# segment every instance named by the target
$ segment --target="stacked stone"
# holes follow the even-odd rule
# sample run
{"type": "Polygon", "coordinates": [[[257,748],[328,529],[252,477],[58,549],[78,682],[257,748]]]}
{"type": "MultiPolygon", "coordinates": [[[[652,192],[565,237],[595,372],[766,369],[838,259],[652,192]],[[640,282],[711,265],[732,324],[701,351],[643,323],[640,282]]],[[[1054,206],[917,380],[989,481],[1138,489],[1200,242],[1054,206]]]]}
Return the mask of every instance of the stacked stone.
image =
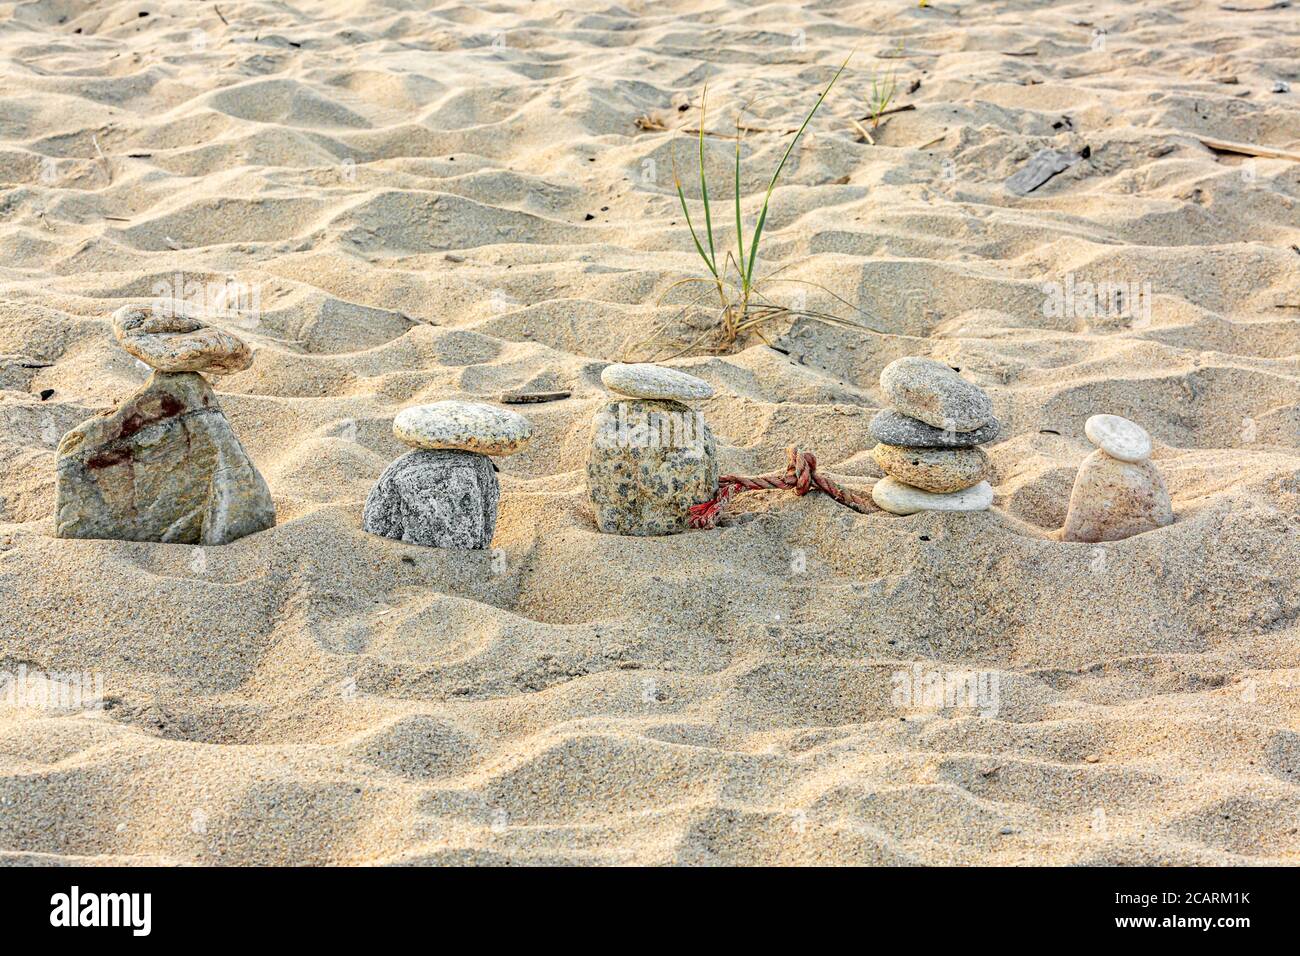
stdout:
{"type": "Polygon", "coordinates": [[[715,439],[700,413],[685,403],[710,398],[714,390],[707,382],[674,369],[644,363],[610,365],[601,372],[602,384],[621,397],[600,408],[594,416],[588,466],[588,489],[598,527],[602,532],[642,536],[675,534],[689,529],[690,507],[715,498],[718,488],[718,470],[715,439]]]}
{"type": "Polygon", "coordinates": [[[500,494],[496,469],[489,456],[506,456],[521,450],[533,435],[529,420],[514,412],[480,403],[453,400],[406,408],[395,417],[392,428],[397,438],[414,449],[396,460],[385,470],[369,494],[363,511],[363,527],[368,533],[430,547],[479,550],[489,547],[496,527],[500,494]]]}
{"type": "Polygon", "coordinates": [[[881,372],[880,385],[891,406],[878,413],[868,428],[877,442],[872,455],[886,475],[873,488],[873,501],[884,510],[901,515],[927,510],[950,511],[980,511],[989,509],[994,494],[986,479],[991,465],[981,446],[996,439],[1000,429],[987,394],[943,363],[920,357],[905,357],[890,364],[881,372]]]}
{"type": "Polygon", "coordinates": [[[117,408],[82,423],[63,437],[57,452],[56,536],[218,546],[273,526],[277,517],[268,487],[239,442],[202,373],[232,373],[248,368],[254,357],[243,341],[190,315],[144,306],[125,306],[111,319],[115,336],[126,351],[155,370],[147,382],[117,408]]]}
{"type": "Polygon", "coordinates": [[[1170,524],[1173,520],[1172,505],[1160,472],[1149,459],[1152,448],[1150,437],[1143,427],[1122,417],[1104,414],[1091,416],[1085,423],[1085,435],[1098,448],[1081,464],[1072,492],[1063,533],[1064,541],[1099,542],[1117,540],[1170,524]]]}

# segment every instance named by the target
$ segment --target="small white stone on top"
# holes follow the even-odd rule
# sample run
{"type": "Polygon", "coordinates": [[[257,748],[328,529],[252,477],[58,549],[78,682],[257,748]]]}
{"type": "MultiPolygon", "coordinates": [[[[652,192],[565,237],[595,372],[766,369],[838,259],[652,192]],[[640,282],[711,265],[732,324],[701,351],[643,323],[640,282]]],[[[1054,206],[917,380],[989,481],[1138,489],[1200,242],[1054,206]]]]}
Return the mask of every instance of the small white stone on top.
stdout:
{"type": "Polygon", "coordinates": [[[1085,424],[1085,436],[1095,445],[1112,457],[1126,462],[1139,462],[1149,458],[1153,446],[1150,437],[1144,428],[1123,417],[1107,414],[1098,414],[1088,418],[1085,424]]]}

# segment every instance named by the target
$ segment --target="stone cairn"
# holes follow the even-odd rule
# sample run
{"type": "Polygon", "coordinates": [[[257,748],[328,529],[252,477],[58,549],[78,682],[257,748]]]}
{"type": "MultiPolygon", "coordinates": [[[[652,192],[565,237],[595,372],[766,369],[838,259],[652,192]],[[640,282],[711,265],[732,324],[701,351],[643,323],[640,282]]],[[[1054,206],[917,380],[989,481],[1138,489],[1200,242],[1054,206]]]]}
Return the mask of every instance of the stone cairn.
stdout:
{"type": "Polygon", "coordinates": [[[274,526],[277,517],[268,487],[239,442],[202,373],[231,373],[249,368],[254,357],[246,344],[232,335],[191,316],[144,306],[125,306],[112,316],[112,328],[123,349],[155,370],[146,383],[117,407],[80,424],[62,438],[57,451],[56,536],[217,546],[274,526]]]}
{"type": "Polygon", "coordinates": [[[500,493],[495,467],[489,456],[506,456],[521,450],[533,435],[529,420],[514,412],[481,403],[452,400],[406,408],[394,418],[393,431],[399,440],[415,449],[398,458],[384,471],[366,499],[363,515],[363,530],[384,537],[430,547],[480,550],[489,547],[496,527],[500,493]]]}
{"type": "Polygon", "coordinates": [[[887,476],[875,484],[871,498],[882,509],[903,516],[925,510],[950,511],[982,511],[990,508],[994,494],[986,479],[990,466],[988,457],[980,446],[996,439],[1000,429],[987,394],[945,364],[927,358],[907,357],[891,362],[881,373],[880,386],[892,406],[877,413],[868,429],[877,442],[872,456],[887,476]]]}
{"type": "Polygon", "coordinates": [[[642,536],[676,534],[691,527],[691,507],[714,498],[719,488],[715,438],[700,413],[684,403],[711,397],[714,389],[707,382],[674,369],[648,364],[612,364],[601,372],[602,383],[620,397],[600,408],[594,416],[588,466],[588,489],[599,530],[608,533],[642,536]]]}
{"type": "Polygon", "coordinates": [[[1152,448],[1150,436],[1142,427],[1127,419],[1114,415],[1092,415],[1085,423],[1085,435],[1098,448],[1084,460],[1075,479],[1063,532],[1063,541],[1098,542],[1118,540],[1173,523],[1171,502],[1160,472],[1149,459],[1152,448]]]}

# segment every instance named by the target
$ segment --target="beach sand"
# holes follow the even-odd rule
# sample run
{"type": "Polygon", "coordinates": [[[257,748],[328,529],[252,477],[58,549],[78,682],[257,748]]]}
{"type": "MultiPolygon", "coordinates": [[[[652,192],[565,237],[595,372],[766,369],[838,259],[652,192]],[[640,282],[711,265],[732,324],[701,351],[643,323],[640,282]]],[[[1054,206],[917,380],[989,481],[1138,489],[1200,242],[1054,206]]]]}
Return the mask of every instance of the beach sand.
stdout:
{"type": "MultiPolygon", "coordinates": [[[[732,0],[576,5],[558,3],[63,1],[0,3],[0,670],[29,693],[0,707],[0,863],[1207,864],[1300,863],[1300,161],[1212,152],[1201,137],[1300,151],[1299,86],[1295,9],[1231,13],[1215,1],[745,4],[732,0]],[[701,406],[717,436],[723,473],[768,473],[796,443],[847,485],[865,491],[880,475],[870,455],[881,368],[902,355],[934,356],[987,390],[1006,429],[991,454],[995,507],[984,514],[859,514],[821,495],[760,492],[735,498],[720,529],[652,539],[597,534],[584,491],[588,436],[606,362],[653,357],[639,341],[696,335],[716,316],[670,285],[703,272],[673,192],[672,153],[694,198],[700,90],[708,81],[708,169],[725,203],[735,109],[755,96],[743,150],[748,230],[780,153],[840,61],[859,51],[796,151],[774,194],[757,274],[803,281],[766,287],[773,300],[844,311],[819,285],[866,312],[884,336],[802,319],[775,323],[723,353],[672,360],[717,389],[701,406]],[[147,371],[114,343],[108,316],[177,286],[212,307],[206,283],[243,284],[257,307],[216,320],[255,347],[253,368],[214,381],[225,410],[274,494],[279,526],[220,548],[54,538],[55,448],[62,433],[138,388],[147,371]],[[362,502],[381,471],[403,451],[390,426],[401,407],[455,397],[492,401],[511,390],[571,390],[570,399],[525,407],[535,440],[500,465],[503,500],[493,551],[463,553],[408,546],[361,532],[362,502]],[[1059,540],[1088,415],[1129,416],[1150,431],[1177,517],[1172,526],[1101,546],[1059,540]],[[1041,147],[1091,154],[1025,197],[1002,184],[1041,147]],[[894,73],[902,106],[862,142],[870,83],[894,73]],[[85,673],[103,708],[41,706],[52,684],[85,673]],[[1121,281],[1142,307],[1096,316],[1083,282],[1121,281]],[[915,691],[971,673],[985,695],[937,701],[915,691]]],[[[718,238],[734,244],[725,206],[718,238]]]]}

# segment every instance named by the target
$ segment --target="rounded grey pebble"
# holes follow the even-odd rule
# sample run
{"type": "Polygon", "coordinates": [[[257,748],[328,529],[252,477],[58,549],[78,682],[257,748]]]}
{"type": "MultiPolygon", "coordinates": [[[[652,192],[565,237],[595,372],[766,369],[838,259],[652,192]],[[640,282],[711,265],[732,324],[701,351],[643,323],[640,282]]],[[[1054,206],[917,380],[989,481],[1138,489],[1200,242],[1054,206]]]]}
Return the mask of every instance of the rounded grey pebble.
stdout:
{"type": "Polygon", "coordinates": [[[403,455],[386,469],[368,495],[363,514],[363,529],[370,533],[410,543],[431,547],[478,550],[489,547],[495,530],[500,494],[499,483],[490,460],[482,454],[460,450],[416,450],[403,455]]]}
{"type": "Polygon", "coordinates": [[[482,403],[459,400],[446,400],[438,402],[405,408],[394,417],[393,434],[406,445],[425,450],[461,450],[488,455],[503,456],[510,455],[523,448],[531,438],[532,428],[527,418],[515,412],[482,403]]]}
{"type": "Polygon", "coordinates": [[[897,411],[938,428],[962,432],[974,431],[986,425],[993,418],[991,400],[981,387],[964,379],[948,365],[932,359],[909,355],[892,362],[883,369],[880,376],[881,389],[888,401],[897,411]]]}
{"type": "Polygon", "coordinates": [[[960,432],[936,428],[917,419],[911,418],[893,409],[882,409],[872,420],[869,426],[870,435],[879,443],[909,447],[940,448],[960,448],[986,444],[993,441],[1000,435],[1001,423],[994,417],[987,424],[973,431],[960,432]]]}
{"type": "Polygon", "coordinates": [[[647,363],[614,363],[604,368],[601,373],[602,383],[613,392],[635,399],[652,400],[687,401],[710,398],[714,393],[714,388],[708,382],[674,368],[647,363]]]}

